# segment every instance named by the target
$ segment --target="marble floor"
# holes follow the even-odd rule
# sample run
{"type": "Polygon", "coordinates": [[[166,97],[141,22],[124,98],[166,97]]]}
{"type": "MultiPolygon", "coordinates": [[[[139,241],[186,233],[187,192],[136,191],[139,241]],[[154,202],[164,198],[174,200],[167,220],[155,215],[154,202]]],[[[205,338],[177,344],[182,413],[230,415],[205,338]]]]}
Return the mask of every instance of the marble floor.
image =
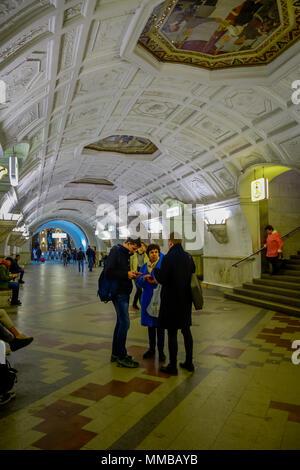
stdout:
{"type": "MultiPolygon", "coordinates": [[[[111,303],[102,304],[96,296],[99,269],[79,275],[76,266],[64,266],[57,264],[27,265],[24,279],[25,283],[20,289],[21,307],[9,313],[20,331],[34,336],[34,342],[29,346],[13,353],[9,357],[12,366],[18,369],[18,382],[15,387],[16,399],[0,408],[0,449],[45,449],[178,450],[219,449],[300,449],[300,366],[292,363],[292,342],[300,337],[300,320],[285,315],[224,299],[218,291],[204,288],[205,302],[203,310],[193,312],[194,361],[196,369],[193,374],[181,369],[176,377],[159,372],[158,358],[143,360],[142,356],[148,346],[147,329],[141,326],[139,313],[131,312],[131,325],[128,336],[128,352],[141,363],[139,369],[124,369],[110,362],[112,333],[115,325],[115,313],[111,303]]],[[[179,361],[184,359],[183,337],[179,334],[179,361]]]]}

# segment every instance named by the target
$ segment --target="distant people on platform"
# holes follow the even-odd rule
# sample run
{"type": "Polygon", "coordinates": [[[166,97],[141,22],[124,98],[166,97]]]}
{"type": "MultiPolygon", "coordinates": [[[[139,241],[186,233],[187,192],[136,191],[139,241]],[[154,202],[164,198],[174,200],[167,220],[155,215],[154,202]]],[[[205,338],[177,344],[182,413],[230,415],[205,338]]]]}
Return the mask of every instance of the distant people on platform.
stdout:
{"type": "Polygon", "coordinates": [[[76,263],[77,259],[77,250],[75,247],[72,251],[72,257],[73,263],[76,263]]]}
{"type": "MultiPolygon", "coordinates": [[[[15,351],[28,345],[33,341],[33,337],[24,335],[17,330],[10,318],[4,309],[0,309],[0,339],[8,343],[9,343],[11,351],[15,351]]],[[[7,352],[9,353],[9,349],[7,352]]]]}
{"type": "Polygon", "coordinates": [[[85,254],[82,250],[82,248],[80,247],[77,253],[77,257],[79,272],[84,272],[84,263],[86,259],[85,254]]]}
{"type": "Polygon", "coordinates": [[[95,253],[93,249],[88,244],[88,249],[86,250],[86,254],[88,262],[89,271],[92,272],[92,269],[94,262],[95,253]]]}
{"type": "Polygon", "coordinates": [[[68,262],[68,255],[67,250],[63,250],[62,257],[63,261],[63,265],[66,266],[67,266],[68,262]]]}
{"type": "Polygon", "coordinates": [[[162,285],[161,294],[161,300],[158,324],[160,328],[164,328],[168,330],[169,364],[160,368],[161,371],[170,375],[177,375],[177,354],[178,350],[177,335],[179,328],[183,335],[186,355],[185,362],[179,365],[190,372],[194,371],[194,367],[192,358],[193,354],[193,340],[190,328],[191,324],[192,301],[191,286],[191,281],[192,273],[195,272],[195,266],[191,255],[184,251],[182,245],[182,240],[179,235],[175,233],[171,233],[168,243],[169,249],[168,253],[164,256],[161,262],[160,268],[154,268],[154,279],[162,285]]]}
{"type": "Polygon", "coordinates": [[[283,241],[279,233],[274,229],[272,225],[268,225],[264,228],[267,233],[266,245],[263,245],[267,248],[266,257],[267,261],[272,265],[272,275],[276,275],[279,274],[280,267],[280,263],[279,258],[282,258],[283,241]]]}
{"type": "Polygon", "coordinates": [[[147,249],[147,259],[149,260],[138,269],[142,274],[140,278],[135,281],[138,288],[142,290],[141,303],[141,324],[148,327],[149,349],[143,356],[144,360],[155,356],[156,344],[158,349],[160,362],[164,362],[166,358],[164,351],[164,339],[165,333],[164,329],[158,326],[158,316],[153,316],[153,312],[149,310],[154,291],[159,287],[153,276],[153,272],[154,268],[159,268],[163,259],[163,255],[160,251],[159,245],[155,244],[150,244],[147,249]]]}
{"type": "MultiPolygon", "coordinates": [[[[137,252],[132,255],[130,259],[130,270],[140,272],[143,265],[149,261],[149,259],[146,252],[147,248],[147,246],[142,242],[141,241],[141,246],[137,251],[137,252]]],[[[141,303],[141,300],[142,290],[139,286],[135,280],[136,287],[136,291],[133,302],[133,309],[138,310],[139,310],[139,306],[138,306],[137,302],[141,303]]]]}
{"type": "Polygon", "coordinates": [[[15,281],[18,276],[18,274],[10,274],[9,271],[11,265],[11,261],[7,260],[3,260],[1,261],[0,262],[0,290],[7,290],[11,289],[12,290],[12,294],[11,305],[21,305],[21,303],[18,297],[19,297],[19,283],[15,281]]]}
{"type": "Polygon", "coordinates": [[[20,256],[21,255],[17,254],[14,259],[11,257],[7,257],[6,259],[10,261],[11,261],[10,272],[12,274],[20,274],[19,280],[19,284],[24,284],[23,278],[24,274],[24,269],[23,265],[21,268],[19,265],[20,256]]]}
{"type": "Polygon", "coordinates": [[[139,366],[139,363],[133,360],[131,356],[127,354],[126,345],[127,333],[130,326],[129,313],[129,299],[132,288],[132,279],[137,279],[141,274],[130,270],[130,256],[134,254],[141,245],[140,239],[127,238],[123,245],[119,244],[112,248],[106,261],[106,275],[108,279],[118,281],[118,284],[116,296],[112,300],[115,308],[117,319],[113,337],[111,362],[117,362],[119,367],[135,368],[139,366]]]}

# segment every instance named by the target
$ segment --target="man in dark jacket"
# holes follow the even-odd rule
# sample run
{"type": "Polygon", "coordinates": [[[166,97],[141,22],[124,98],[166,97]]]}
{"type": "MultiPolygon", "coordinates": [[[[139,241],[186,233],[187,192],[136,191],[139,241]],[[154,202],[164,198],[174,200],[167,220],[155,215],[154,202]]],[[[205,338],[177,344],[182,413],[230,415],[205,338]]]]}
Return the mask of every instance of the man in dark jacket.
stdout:
{"type": "Polygon", "coordinates": [[[19,274],[20,272],[19,284],[24,284],[23,278],[24,274],[24,270],[20,267],[18,263],[20,259],[20,255],[18,253],[14,259],[10,257],[5,258],[10,261],[11,261],[10,272],[10,273],[15,274],[19,274]]]}
{"type": "Polygon", "coordinates": [[[86,258],[85,259],[85,255],[84,252],[83,252],[81,247],[80,247],[78,252],[77,253],[77,258],[79,270],[80,273],[80,267],[82,268],[82,272],[84,272],[84,262],[86,258]]]}
{"type": "Polygon", "coordinates": [[[111,280],[118,280],[118,286],[116,295],[113,299],[113,303],[116,311],[117,317],[116,327],[114,331],[112,349],[111,362],[118,362],[119,367],[135,368],[139,366],[138,362],[133,361],[132,357],[127,355],[126,344],[127,334],[130,324],[128,308],[129,308],[129,299],[132,288],[132,280],[139,277],[138,273],[130,270],[130,256],[136,252],[141,245],[140,239],[136,239],[128,238],[123,245],[119,244],[112,248],[107,259],[105,268],[107,278],[111,280]]]}
{"type": "Polygon", "coordinates": [[[92,249],[89,244],[87,251],[86,250],[86,254],[88,261],[89,271],[92,272],[93,262],[95,254],[93,249],[92,249]]]}
{"type": "Polygon", "coordinates": [[[177,375],[177,354],[178,350],[177,335],[178,329],[181,329],[184,339],[186,355],[186,359],[184,363],[180,363],[181,367],[189,371],[194,371],[194,366],[192,361],[193,347],[193,338],[190,330],[191,322],[192,301],[191,288],[191,277],[193,272],[195,272],[195,266],[192,258],[188,253],[183,250],[182,241],[177,234],[171,233],[169,241],[169,251],[162,261],[160,268],[154,269],[154,274],[156,281],[162,285],[160,310],[159,315],[159,327],[167,329],[168,333],[169,359],[169,364],[165,367],[161,367],[160,370],[171,375],[177,375]]]}

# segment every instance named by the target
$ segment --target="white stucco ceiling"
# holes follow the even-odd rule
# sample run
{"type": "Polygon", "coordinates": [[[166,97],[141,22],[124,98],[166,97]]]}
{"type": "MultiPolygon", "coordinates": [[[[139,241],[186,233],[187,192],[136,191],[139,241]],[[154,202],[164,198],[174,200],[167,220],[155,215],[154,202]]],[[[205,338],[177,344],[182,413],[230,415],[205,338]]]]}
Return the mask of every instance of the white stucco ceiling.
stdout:
{"type": "MultiPolygon", "coordinates": [[[[7,83],[7,103],[0,106],[0,136],[3,147],[7,148],[18,142],[30,143],[29,155],[22,165],[19,185],[16,189],[18,208],[24,215],[23,221],[32,226],[43,220],[57,216],[95,226],[96,207],[103,202],[117,203],[119,195],[128,195],[129,201],[148,203],[176,199],[186,202],[210,202],[219,201],[236,195],[240,173],[252,165],[274,163],[300,169],[300,106],[291,102],[292,82],[300,78],[300,46],[298,42],[267,66],[219,70],[210,72],[189,66],[160,63],[137,44],[138,38],[158,0],[0,0],[0,78],[7,83]],[[151,140],[159,149],[154,155],[127,155],[83,149],[87,145],[115,134],[137,135],[151,140]],[[83,184],[69,185],[73,180],[88,179],[106,179],[114,184],[110,187],[83,184]]],[[[7,177],[0,184],[2,194],[9,190],[7,177]]]]}

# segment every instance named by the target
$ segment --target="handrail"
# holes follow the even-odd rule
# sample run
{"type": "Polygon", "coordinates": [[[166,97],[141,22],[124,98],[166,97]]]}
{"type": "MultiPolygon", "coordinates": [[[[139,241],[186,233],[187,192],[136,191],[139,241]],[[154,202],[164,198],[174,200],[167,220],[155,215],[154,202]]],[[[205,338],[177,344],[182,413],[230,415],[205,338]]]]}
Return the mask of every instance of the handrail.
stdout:
{"type": "MultiPolygon", "coordinates": [[[[232,265],[232,267],[237,267],[237,265],[257,254],[266,249],[266,247],[264,247],[256,251],[250,255],[240,260],[232,265]]],[[[300,226],[297,227],[281,237],[282,238],[284,238],[290,235],[300,229],[300,226]]]]}

